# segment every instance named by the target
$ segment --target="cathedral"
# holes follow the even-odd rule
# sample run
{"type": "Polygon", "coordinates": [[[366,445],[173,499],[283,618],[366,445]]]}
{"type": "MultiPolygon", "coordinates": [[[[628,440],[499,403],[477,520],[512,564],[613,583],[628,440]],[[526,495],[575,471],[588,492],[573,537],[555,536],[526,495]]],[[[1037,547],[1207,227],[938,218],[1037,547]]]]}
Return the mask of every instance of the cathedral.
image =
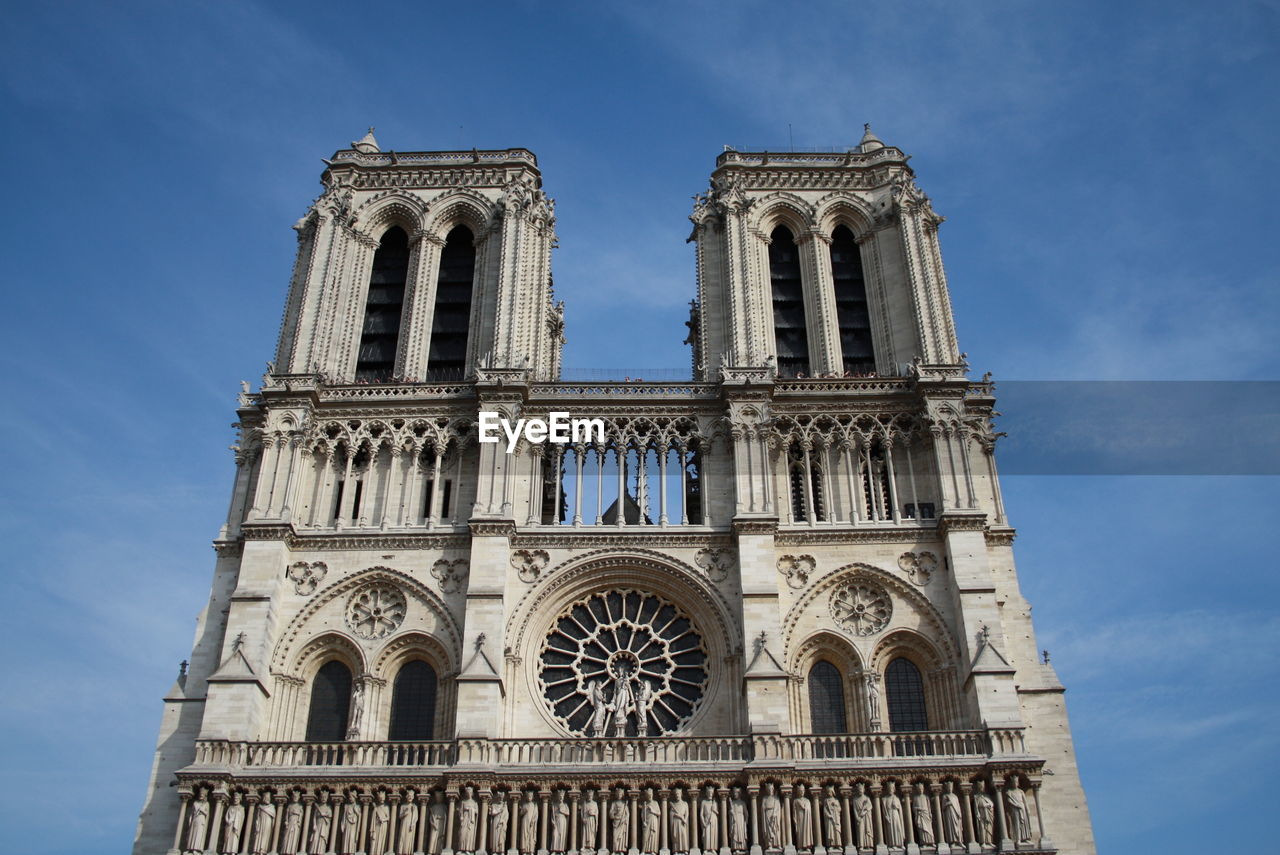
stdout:
{"type": "Polygon", "coordinates": [[[294,226],[299,243],[274,359],[257,392],[245,385],[238,402],[235,476],[207,605],[199,616],[192,653],[167,696],[134,855],[866,855],[1013,852],[1092,854],[1093,838],[1059,678],[1038,651],[1027,602],[1020,592],[996,466],[993,383],[972,379],[957,342],[933,209],[902,152],[867,129],[859,144],[838,153],[723,151],[691,213],[697,284],[688,322],[691,380],[571,383],[560,378],[566,311],[551,289],[556,217],[534,154],[525,149],[418,152],[383,151],[371,132],[325,161],[321,195],[294,226]]]}

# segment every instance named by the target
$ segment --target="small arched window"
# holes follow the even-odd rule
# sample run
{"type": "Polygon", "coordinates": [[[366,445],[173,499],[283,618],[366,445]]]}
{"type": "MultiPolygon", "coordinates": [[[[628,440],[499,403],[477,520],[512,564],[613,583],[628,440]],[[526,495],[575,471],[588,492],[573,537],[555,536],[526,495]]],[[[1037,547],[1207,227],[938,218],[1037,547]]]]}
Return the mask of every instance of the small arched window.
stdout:
{"type": "Polygon", "coordinates": [[[890,732],[926,731],[928,726],[924,687],[920,671],[914,663],[905,657],[898,657],[890,662],[885,673],[885,688],[890,732]]]}
{"type": "Polygon", "coordinates": [[[450,230],[441,254],[434,309],[428,361],[428,381],[443,382],[458,381],[464,379],[469,332],[476,253],[473,234],[466,226],[460,225],[450,230]]]}
{"type": "Polygon", "coordinates": [[[406,663],[400,670],[395,679],[393,688],[389,740],[428,740],[433,738],[438,684],[436,672],[428,662],[417,660],[406,663]]]}
{"type": "Polygon", "coordinates": [[[821,464],[815,455],[810,455],[807,464],[803,452],[793,445],[789,454],[789,478],[792,508],[792,520],[796,522],[807,522],[809,518],[809,503],[812,502],[813,518],[817,521],[826,521],[823,472],[821,464]]]}
{"type": "Polygon", "coordinates": [[[866,290],[860,251],[853,234],[848,227],[841,225],[834,230],[830,248],[836,305],[844,370],[854,375],[874,373],[875,363],[866,290]]]}
{"type": "Polygon", "coordinates": [[[814,664],[809,673],[808,679],[811,731],[816,734],[835,734],[848,732],[843,681],[836,667],[828,661],[820,660],[814,664]]]}
{"type": "Polygon", "coordinates": [[[346,736],[352,688],[352,671],[342,662],[334,660],[322,666],[317,672],[313,681],[306,733],[306,740],[316,742],[332,742],[344,740],[346,736]]]}
{"type": "Polygon", "coordinates": [[[374,257],[366,304],[356,370],[356,381],[381,382],[390,379],[394,370],[398,348],[403,304],[409,257],[408,237],[400,227],[393,227],[384,234],[374,257]]]}
{"type": "Polygon", "coordinates": [[[799,252],[791,232],[784,226],[778,226],[772,233],[768,251],[778,375],[784,377],[795,377],[809,372],[809,351],[799,252]]]}

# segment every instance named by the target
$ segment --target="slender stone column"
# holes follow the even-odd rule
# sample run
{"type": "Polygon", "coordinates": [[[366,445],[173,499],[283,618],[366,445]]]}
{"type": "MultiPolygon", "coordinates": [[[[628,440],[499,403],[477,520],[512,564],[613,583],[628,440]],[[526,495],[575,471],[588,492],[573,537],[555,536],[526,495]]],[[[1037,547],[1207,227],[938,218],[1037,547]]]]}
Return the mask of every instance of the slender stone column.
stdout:
{"type": "Polygon", "coordinates": [[[876,846],[876,852],[882,855],[887,851],[884,834],[882,812],[882,803],[881,799],[882,785],[874,784],[870,789],[873,806],[873,823],[876,846]]]}
{"type": "Polygon", "coordinates": [[[1006,823],[1004,804],[1005,789],[1008,784],[1008,779],[1003,779],[999,785],[993,787],[993,791],[991,795],[995,810],[995,827],[993,831],[993,841],[999,851],[1013,851],[1016,847],[1016,841],[1011,840],[1006,823]]]}
{"type": "Polygon", "coordinates": [[[189,803],[192,798],[192,793],[186,792],[179,792],[180,805],[178,815],[173,842],[172,849],[175,852],[181,851],[182,835],[188,816],[188,807],[189,803]]]}
{"type": "Polygon", "coordinates": [[[288,796],[285,794],[276,794],[274,798],[277,807],[276,812],[276,816],[272,838],[271,853],[278,853],[280,849],[280,844],[283,837],[284,820],[285,814],[288,804],[288,796]]]}
{"type": "MultiPolygon", "coordinates": [[[[630,842],[629,852],[632,855],[639,852],[638,844],[639,840],[637,833],[638,829],[638,800],[639,792],[635,790],[631,790],[627,792],[629,807],[629,844],[630,842]]],[[[623,516],[621,503],[619,506],[619,519],[623,516]]]]}
{"type": "Polygon", "coordinates": [[[575,486],[574,509],[572,523],[575,527],[580,527],[582,523],[582,496],[584,461],[584,449],[582,445],[573,445],[575,468],[575,486]]]}
{"type": "Polygon", "coordinates": [[[838,791],[841,803],[841,808],[843,840],[838,842],[847,850],[854,847],[855,838],[850,805],[851,791],[847,786],[839,786],[838,791]]]}
{"type": "Polygon", "coordinates": [[[548,806],[550,795],[547,791],[540,791],[538,795],[539,809],[538,840],[537,855],[546,855],[549,848],[548,829],[548,825],[549,813],[548,806]]]}
{"type": "Polygon", "coordinates": [[[961,801],[963,809],[962,816],[964,841],[966,848],[971,852],[977,852],[979,847],[975,839],[971,793],[973,788],[971,783],[962,781],[959,785],[961,801]]]}
{"type": "Polygon", "coordinates": [[[749,795],[750,815],[749,831],[750,835],[750,855],[762,855],[763,850],[760,832],[759,807],[759,787],[751,787],[748,791],[749,795]]]}
{"type": "Polygon", "coordinates": [[[728,791],[724,788],[717,789],[717,798],[719,806],[719,811],[718,815],[720,831],[719,838],[721,845],[721,854],[731,852],[728,825],[728,791]]]}
{"type": "Polygon", "coordinates": [[[446,797],[447,801],[447,815],[444,833],[444,839],[442,855],[450,855],[453,851],[453,831],[455,822],[456,804],[458,796],[457,791],[452,791],[447,793],[446,797]]]}
{"type": "Polygon", "coordinates": [[[659,846],[660,852],[665,854],[669,852],[669,846],[668,827],[669,823],[668,800],[669,795],[666,790],[662,790],[658,794],[660,804],[659,835],[659,846]]]}
{"type": "Polygon", "coordinates": [[[513,790],[510,795],[510,812],[507,831],[508,839],[510,841],[509,852],[513,854],[519,852],[519,808],[520,794],[518,790],[513,790]]]}
{"type": "Polygon", "coordinates": [[[225,791],[211,794],[210,798],[214,803],[214,809],[208,832],[207,849],[215,852],[219,850],[218,843],[222,830],[222,820],[226,803],[229,797],[225,791]]]}
{"type": "Polygon", "coordinates": [[[1037,825],[1039,832],[1039,838],[1037,842],[1038,848],[1045,849],[1053,848],[1052,844],[1048,839],[1045,831],[1039,796],[1041,781],[1028,779],[1032,794],[1033,802],[1036,814],[1037,825]]]}
{"type": "Polygon", "coordinates": [[[566,848],[568,852],[575,852],[580,848],[578,838],[579,802],[581,794],[578,790],[569,790],[568,799],[570,807],[570,822],[568,838],[566,844],[566,848]]]}
{"type": "Polygon", "coordinates": [[[478,853],[488,853],[488,847],[489,808],[492,796],[490,792],[483,792],[479,794],[479,800],[480,806],[477,820],[478,826],[478,853]]]}

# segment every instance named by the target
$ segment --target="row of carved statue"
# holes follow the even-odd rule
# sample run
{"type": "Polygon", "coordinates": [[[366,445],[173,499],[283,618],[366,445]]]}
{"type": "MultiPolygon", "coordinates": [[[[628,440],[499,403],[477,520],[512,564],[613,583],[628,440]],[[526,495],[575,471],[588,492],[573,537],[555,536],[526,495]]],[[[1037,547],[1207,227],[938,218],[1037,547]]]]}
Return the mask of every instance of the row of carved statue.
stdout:
{"type": "Polygon", "coordinates": [[[1027,846],[1044,840],[1038,804],[1038,783],[1012,773],[999,786],[985,779],[902,782],[857,780],[852,785],[829,782],[810,790],[804,783],[689,787],[535,788],[483,791],[468,785],[447,793],[437,789],[421,797],[413,788],[332,791],[328,788],[249,791],[202,785],[182,794],[184,809],[175,835],[174,852],[226,855],[483,855],[506,852],[510,855],[696,855],[773,852],[852,853],[881,846],[900,850],[912,844],[942,853],[989,847],[1002,841],[1027,846]]]}

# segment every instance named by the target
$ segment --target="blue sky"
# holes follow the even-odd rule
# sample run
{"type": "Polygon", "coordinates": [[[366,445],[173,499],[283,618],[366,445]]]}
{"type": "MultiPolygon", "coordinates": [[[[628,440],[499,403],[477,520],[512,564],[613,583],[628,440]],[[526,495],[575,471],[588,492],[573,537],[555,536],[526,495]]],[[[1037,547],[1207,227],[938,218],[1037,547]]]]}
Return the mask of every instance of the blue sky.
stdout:
{"type": "MultiPolygon", "coordinates": [[[[946,223],[941,234],[961,341],[975,369],[1005,379],[1277,379],[1277,155],[1280,6],[1273,2],[608,3],[378,3],[10,3],[0,35],[0,145],[8,165],[4,240],[0,439],[9,451],[0,493],[6,689],[0,699],[0,820],[10,847],[30,853],[119,853],[129,845],[145,788],[163,694],[190,648],[194,617],[208,594],[214,537],[230,491],[233,406],[239,379],[258,380],[274,344],[296,240],[290,227],[318,191],[319,161],[375,125],[382,145],[399,150],[523,146],[536,151],[558,210],[557,293],[569,302],[567,367],[685,368],[684,321],[694,282],[687,213],[722,147],[849,146],[869,120],[883,139],[904,149],[946,223]]],[[[1280,630],[1272,544],[1274,477],[1008,477],[1005,481],[1023,588],[1034,604],[1039,635],[1066,684],[1079,757],[1101,851],[1197,852],[1254,846],[1273,835],[1261,805],[1275,788],[1280,630]]]]}

